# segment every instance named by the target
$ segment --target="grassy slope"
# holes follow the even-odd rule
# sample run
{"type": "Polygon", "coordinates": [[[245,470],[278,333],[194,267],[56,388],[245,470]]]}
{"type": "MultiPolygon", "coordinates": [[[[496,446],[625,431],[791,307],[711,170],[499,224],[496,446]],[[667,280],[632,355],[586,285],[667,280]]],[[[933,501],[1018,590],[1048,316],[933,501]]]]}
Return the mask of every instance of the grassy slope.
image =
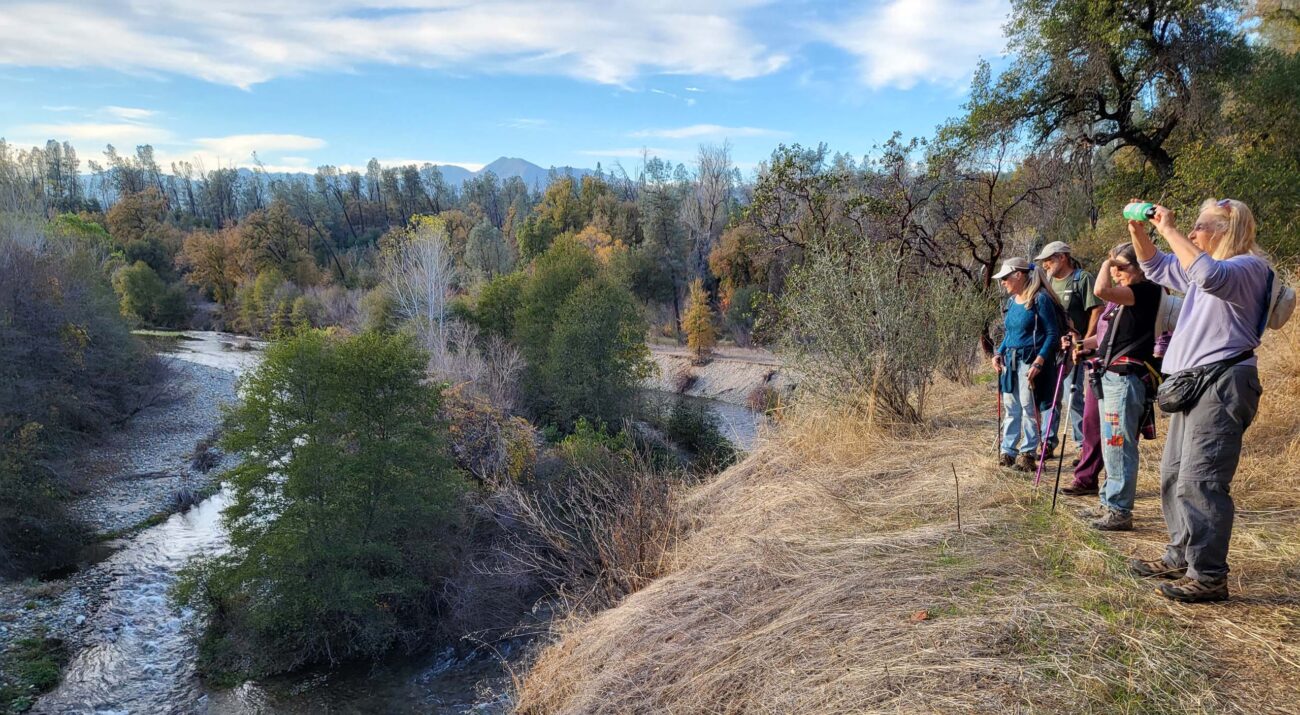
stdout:
{"type": "Polygon", "coordinates": [[[684,498],[682,508],[694,526],[679,544],[670,573],[606,612],[567,622],[521,683],[518,703],[522,713],[675,712],[679,713],[1044,712],[1147,713],[1184,712],[1300,712],[1300,404],[1300,325],[1270,339],[1263,352],[1264,402],[1234,487],[1239,510],[1232,555],[1232,602],[1189,607],[1169,602],[1123,570],[1128,554],[1159,554],[1164,541],[1156,469],[1161,439],[1144,451],[1135,533],[1102,537],[1073,515],[1081,500],[1064,501],[1054,516],[1047,511],[1050,492],[992,464],[993,413],[989,388],[940,387],[930,403],[944,416],[916,435],[885,435],[851,418],[821,414],[794,418],[748,459],[684,498]],[[963,534],[956,531],[953,468],[961,479],[963,534]]]}

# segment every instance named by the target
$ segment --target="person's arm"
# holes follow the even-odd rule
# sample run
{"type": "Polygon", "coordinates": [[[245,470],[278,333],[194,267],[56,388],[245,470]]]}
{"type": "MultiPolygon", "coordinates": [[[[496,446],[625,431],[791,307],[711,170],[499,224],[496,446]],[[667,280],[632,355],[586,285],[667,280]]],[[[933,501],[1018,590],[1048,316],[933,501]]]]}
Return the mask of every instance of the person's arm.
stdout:
{"type": "Polygon", "coordinates": [[[1128,287],[1121,285],[1114,285],[1110,272],[1111,260],[1107,258],[1099,270],[1093,295],[1103,300],[1131,307],[1135,302],[1133,291],[1128,287]]]}
{"type": "Polygon", "coordinates": [[[1041,366],[1046,363],[1057,349],[1060,336],[1060,330],[1056,322],[1056,315],[1052,303],[1052,299],[1048,297],[1045,291],[1040,291],[1036,297],[1034,307],[1044,328],[1045,338],[1034,363],[1041,366]]]}
{"type": "MultiPolygon", "coordinates": [[[[1176,228],[1173,212],[1162,206],[1156,205],[1156,214],[1152,222],[1160,234],[1169,244],[1171,249],[1184,270],[1188,269],[1204,252],[1199,248],[1180,231],[1176,228]]],[[[1146,242],[1154,250],[1154,245],[1147,236],[1146,242]]],[[[1138,251],[1139,260],[1144,260],[1143,253],[1138,251]]],[[[1138,244],[1135,238],[1135,249],[1138,244]]],[[[1145,234],[1144,226],[1141,232],[1145,234]]]]}
{"type": "Polygon", "coordinates": [[[1088,310],[1089,314],[1088,327],[1084,339],[1095,337],[1097,325],[1102,311],[1102,305],[1097,305],[1092,307],[1088,310]]]}

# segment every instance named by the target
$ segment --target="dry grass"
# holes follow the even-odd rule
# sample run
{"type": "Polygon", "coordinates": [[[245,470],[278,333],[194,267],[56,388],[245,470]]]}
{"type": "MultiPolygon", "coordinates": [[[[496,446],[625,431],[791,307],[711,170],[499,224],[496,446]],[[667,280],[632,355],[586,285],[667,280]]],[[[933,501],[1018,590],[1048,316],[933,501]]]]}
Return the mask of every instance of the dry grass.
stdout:
{"type": "Polygon", "coordinates": [[[689,494],[680,508],[689,532],[677,545],[666,575],[593,618],[566,620],[519,687],[518,710],[523,713],[765,713],[1032,712],[1137,713],[1300,712],[1300,613],[1294,593],[1300,582],[1300,438],[1300,349],[1295,325],[1264,347],[1265,404],[1250,434],[1235,490],[1240,508],[1232,553],[1234,600],[1226,604],[1188,607],[1169,603],[1123,571],[1123,557],[1132,552],[1157,553],[1163,542],[1155,477],[1159,443],[1148,446],[1140,483],[1137,532],[1103,540],[1072,515],[1075,501],[1048,515],[1050,494],[993,465],[992,389],[941,385],[931,396],[942,419],[911,433],[885,432],[856,416],[797,411],[750,457],[689,494]],[[964,533],[957,532],[953,466],[960,476],[964,533]]]}

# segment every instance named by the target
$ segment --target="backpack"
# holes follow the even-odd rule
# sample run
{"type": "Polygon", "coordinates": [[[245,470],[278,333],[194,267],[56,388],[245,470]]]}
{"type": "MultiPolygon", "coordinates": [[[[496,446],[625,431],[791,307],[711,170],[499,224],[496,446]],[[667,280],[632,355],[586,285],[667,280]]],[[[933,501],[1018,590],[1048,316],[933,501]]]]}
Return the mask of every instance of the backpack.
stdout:
{"type": "Polygon", "coordinates": [[[1184,298],[1172,294],[1165,288],[1162,293],[1155,324],[1155,334],[1157,338],[1167,334],[1173,333],[1177,326],[1184,298]]]}
{"type": "Polygon", "coordinates": [[[1296,304],[1296,293],[1293,287],[1286,284],[1285,280],[1279,279],[1274,271],[1270,268],[1266,284],[1266,304],[1264,313],[1261,318],[1256,331],[1261,338],[1266,329],[1280,330],[1288,322],[1295,310],[1296,304]]]}
{"type": "Polygon", "coordinates": [[[1157,312],[1154,329],[1155,341],[1155,357],[1162,358],[1167,350],[1169,340],[1177,326],[1184,298],[1172,294],[1166,289],[1162,289],[1161,297],[1157,312]]]}

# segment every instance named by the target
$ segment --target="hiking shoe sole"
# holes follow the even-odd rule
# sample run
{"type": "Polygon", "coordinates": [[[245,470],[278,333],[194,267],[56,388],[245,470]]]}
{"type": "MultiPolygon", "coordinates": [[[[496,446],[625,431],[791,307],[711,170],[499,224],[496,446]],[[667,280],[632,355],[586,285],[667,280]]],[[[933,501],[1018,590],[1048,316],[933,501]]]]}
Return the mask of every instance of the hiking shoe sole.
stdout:
{"type": "Polygon", "coordinates": [[[1099,494],[1099,489],[1095,487],[1091,488],[1082,488],[1072,486],[1061,489],[1061,494],[1068,496],[1094,496],[1099,494]]]}

